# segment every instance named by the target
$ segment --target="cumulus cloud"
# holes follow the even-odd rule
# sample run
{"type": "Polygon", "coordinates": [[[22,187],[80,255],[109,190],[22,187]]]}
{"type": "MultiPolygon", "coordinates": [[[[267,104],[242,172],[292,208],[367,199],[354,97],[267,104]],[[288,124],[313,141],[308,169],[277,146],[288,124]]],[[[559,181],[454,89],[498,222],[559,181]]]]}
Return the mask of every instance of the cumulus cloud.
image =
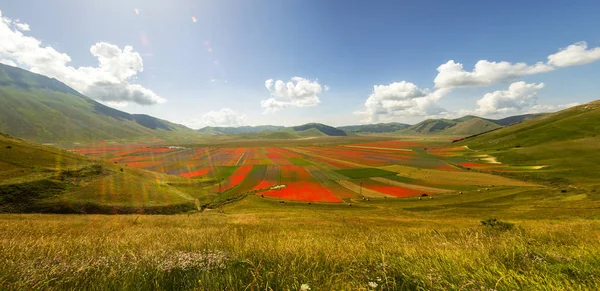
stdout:
{"type": "Polygon", "coordinates": [[[115,45],[102,42],[92,45],[89,52],[98,59],[99,65],[95,67],[74,67],[66,65],[72,60],[66,53],[60,53],[50,46],[43,46],[41,42],[33,37],[24,35],[22,31],[29,31],[29,26],[2,16],[0,12],[0,58],[26,68],[34,72],[58,79],[82,93],[88,96],[102,101],[119,102],[133,102],[143,105],[150,105],[165,102],[165,100],[152,91],[138,84],[133,84],[129,81],[143,70],[143,62],[139,53],[135,52],[131,46],[126,46],[122,49],[115,45]]]}
{"type": "MultiPolygon", "coordinates": [[[[271,79],[265,81],[265,87],[271,93],[272,98],[261,101],[261,106],[265,109],[265,113],[275,112],[285,108],[294,107],[310,107],[318,105],[320,102],[318,95],[323,91],[324,87],[317,81],[313,81],[299,77],[293,77],[290,81],[286,82],[279,80],[276,81],[271,79]]],[[[326,90],[329,88],[325,86],[326,90]]]]}
{"type": "Polygon", "coordinates": [[[434,80],[436,88],[449,88],[475,86],[487,86],[506,81],[513,80],[519,77],[552,71],[555,67],[539,62],[534,65],[528,65],[525,63],[493,62],[482,60],[478,61],[474,67],[473,71],[469,72],[464,70],[463,64],[451,60],[446,63],[441,65],[437,68],[438,74],[434,80]]]}
{"type": "Polygon", "coordinates": [[[548,56],[548,64],[553,65],[559,67],[566,67],[571,66],[582,65],[594,62],[600,60],[600,47],[593,48],[588,50],[586,42],[578,42],[567,47],[554,54],[548,56]]]}
{"type": "Polygon", "coordinates": [[[542,113],[553,112],[569,108],[571,107],[580,105],[580,103],[573,103],[557,105],[535,105],[530,108],[528,112],[529,113],[542,113]]]}
{"type": "Polygon", "coordinates": [[[523,110],[532,106],[536,105],[538,91],[544,87],[543,83],[536,84],[534,83],[528,84],[522,81],[513,83],[509,86],[508,90],[501,90],[485,94],[482,98],[477,101],[478,108],[475,110],[476,114],[485,116],[490,115],[505,114],[522,112],[523,110]]]}
{"type": "Polygon", "coordinates": [[[463,64],[451,60],[441,65],[437,68],[438,74],[434,80],[435,88],[448,88],[478,86],[487,86],[516,79],[523,76],[532,75],[552,71],[560,67],[582,65],[594,62],[600,60],[600,47],[587,49],[587,42],[578,42],[558,51],[557,53],[549,55],[547,63],[539,62],[533,65],[529,65],[525,63],[493,62],[485,60],[481,60],[476,63],[472,71],[465,71],[463,64]]]}
{"type": "Polygon", "coordinates": [[[218,111],[209,111],[200,118],[192,119],[182,123],[192,128],[200,128],[208,126],[219,126],[224,127],[233,126],[231,127],[241,126],[246,124],[246,116],[237,113],[233,110],[229,108],[223,108],[218,111]]]}
{"type": "Polygon", "coordinates": [[[438,100],[450,92],[450,89],[439,89],[433,92],[426,90],[419,89],[415,84],[404,81],[392,83],[388,85],[374,85],[372,94],[366,99],[364,111],[358,112],[363,118],[362,122],[374,122],[387,121],[396,117],[419,116],[431,116],[443,113],[446,111],[437,105],[438,100]]]}
{"type": "Polygon", "coordinates": [[[11,60],[5,59],[0,59],[0,64],[2,64],[15,67],[17,66],[15,62],[11,60]]]}

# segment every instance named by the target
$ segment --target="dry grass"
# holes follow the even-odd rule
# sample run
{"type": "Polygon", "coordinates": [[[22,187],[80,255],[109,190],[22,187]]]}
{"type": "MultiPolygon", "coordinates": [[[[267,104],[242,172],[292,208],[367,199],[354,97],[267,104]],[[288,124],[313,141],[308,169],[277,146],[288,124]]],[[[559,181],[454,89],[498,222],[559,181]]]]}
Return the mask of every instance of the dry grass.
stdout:
{"type": "Polygon", "coordinates": [[[509,231],[482,227],[476,218],[439,218],[388,209],[355,208],[342,210],[321,205],[304,206],[259,202],[261,198],[251,198],[228,207],[223,212],[209,211],[192,215],[159,216],[47,215],[0,215],[0,285],[7,289],[25,290],[58,289],[102,289],[291,290],[299,290],[302,284],[308,284],[312,290],[523,290],[598,290],[600,286],[596,277],[600,269],[600,223],[595,220],[552,221],[548,220],[510,220],[517,226],[509,231]]]}

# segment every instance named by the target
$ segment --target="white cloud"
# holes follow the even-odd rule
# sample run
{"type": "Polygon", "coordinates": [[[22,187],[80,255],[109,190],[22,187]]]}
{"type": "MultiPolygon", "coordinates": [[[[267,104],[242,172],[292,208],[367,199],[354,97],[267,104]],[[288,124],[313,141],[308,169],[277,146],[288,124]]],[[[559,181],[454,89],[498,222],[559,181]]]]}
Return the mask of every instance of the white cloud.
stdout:
{"type": "Polygon", "coordinates": [[[501,90],[485,94],[482,98],[477,101],[478,108],[475,111],[476,114],[484,116],[493,115],[518,113],[532,106],[536,105],[538,91],[544,87],[544,83],[534,84],[535,83],[528,84],[522,81],[513,83],[509,86],[508,90],[501,90]]]}
{"type": "Polygon", "coordinates": [[[239,114],[229,108],[223,108],[218,111],[210,111],[205,114],[200,118],[191,119],[182,123],[191,128],[201,128],[207,126],[215,126],[226,127],[231,126],[233,127],[245,125],[247,117],[244,115],[239,114]]]}
{"type": "Polygon", "coordinates": [[[434,80],[436,88],[449,88],[475,86],[487,86],[506,81],[513,80],[522,76],[537,74],[554,70],[552,66],[539,62],[532,66],[522,63],[517,63],[513,64],[508,62],[490,62],[486,60],[482,60],[478,61],[471,72],[465,71],[462,64],[451,60],[446,63],[441,65],[437,68],[438,74],[434,80]]]}
{"type": "Polygon", "coordinates": [[[536,105],[532,106],[528,112],[529,113],[542,113],[553,112],[569,108],[571,107],[580,105],[580,103],[573,103],[558,105],[536,105]]]}
{"type": "Polygon", "coordinates": [[[373,88],[373,93],[366,99],[364,111],[357,113],[363,116],[363,122],[374,122],[387,121],[397,117],[420,116],[431,116],[440,114],[446,111],[437,105],[439,99],[450,92],[450,89],[439,89],[431,93],[426,90],[419,89],[415,84],[404,81],[392,83],[388,85],[375,85],[373,88]]]}
{"type": "Polygon", "coordinates": [[[578,42],[567,47],[554,54],[548,56],[548,64],[553,65],[559,67],[564,67],[580,65],[588,64],[596,61],[600,60],[600,47],[593,48],[588,50],[586,42],[578,42]]]}
{"type": "MultiPolygon", "coordinates": [[[[265,87],[271,93],[272,98],[261,101],[261,106],[265,109],[265,113],[275,112],[285,108],[294,107],[310,107],[315,106],[321,102],[317,95],[323,91],[324,87],[317,82],[319,81],[313,81],[299,77],[293,77],[290,81],[286,82],[279,80],[276,81],[271,79],[265,81],[265,87]]],[[[326,90],[329,88],[325,86],[326,90]]]]}
{"type": "Polygon", "coordinates": [[[10,66],[17,67],[17,65],[14,61],[6,59],[0,59],[0,64],[2,64],[10,66]]]}
{"type": "Polygon", "coordinates": [[[17,19],[13,24],[16,28],[22,31],[30,31],[30,28],[28,24],[19,22],[17,19]]]}
{"type": "Polygon", "coordinates": [[[2,17],[0,12],[0,58],[12,61],[17,64],[27,68],[33,72],[55,78],[63,82],[89,97],[104,101],[123,102],[133,102],[143,105],[147,105],[161,103],[167,101],[150,90],[138,84],[132,84],[128,82],[135,77],[138,73],[143,71],[143,62],[139,53],[133,51],[132,46],[126,46],[122,49],[115,45],[102,42],[94,44],[90,49],[91,54],[97,58],[99,63],[98,67],[74,67],[66,65],[72,60],[67,54],[58,52],[50,46],[43,46],[41,42],[33,37],[24,35],[21,30],[30,27],[25,24],[2,17]]]}
{"type": "Polygon", "coordinates": [[[600,60],[600,47],[593,48],[588,50],[586,42],[578,42],[558,51],[557,53],[549,55],[547,63],[539,62],[533,65],[529,65],[525,63],[493,62],[485,60],[481,60],[476,63],[472,71],[465,71],[463,64],[451,60],[437,67],[438,73],[434,81],[436,88],[448,88],[478,86],[487,86],[516,79],[523,76],[532,75],[552,71],[560,67],[582,65],[594,62],[600,60]]]}

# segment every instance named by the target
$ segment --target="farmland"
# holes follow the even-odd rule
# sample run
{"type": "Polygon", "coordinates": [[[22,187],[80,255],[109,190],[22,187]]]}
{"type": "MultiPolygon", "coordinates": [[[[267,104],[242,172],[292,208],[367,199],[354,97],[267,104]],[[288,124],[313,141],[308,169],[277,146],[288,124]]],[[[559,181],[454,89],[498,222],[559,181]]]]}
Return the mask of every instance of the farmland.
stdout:
{"type": "MultiPolygon", "coordinates": [[[[497,162],[489,163],[465,148],[453,148],[446,145],[424,141],[380,140],[367,140],[349,143],[339,142],[330,143],[296,144],[292,141],[283,146],[256,145],[242,147],[226,143],[219,146],[147,144],[114,144],[78,145],[70,150],[92,158],[101,159],[118,165],[148,170],[205,182],[206,191],[230,198],[251,194],[267,199],[287,200],[296,202],[349,203],[353,200],[368,197],[404,198],[449,193],[458,189],[473,190],[479,186],[497,187],[510,186],[535,186],[515,180],[496,176],[473,169],[487,170],[491,169],[508,170],[509,166],[497,162]],[[431,186],[440,191],[425,191],[431,186]]],[[[511,172],[519,168],[511,167],[511,172]]]]}
{"type": "MultiPolygon", "coordinates": [[[[99,164],[104,166],[102,180],[86,182],[81,188],[61,197],[61,203],[85,203],[100,213],[137,213],[132,215],[0,214],[0,284],[14,290],[68,289],[287,290],[338,290],[592,290],[600,288],[595,276],[600,268],[600,229],[595,179],[589,179],[575,188],[522,177],[554,175],[555,167],[549,163],[541,166],[530,161],[507,163],[502,159],[494,160],[495,153],[476,150],[464,145],[434,140],[366,137],[322,138],[309,140],[241,141],[234,139],[202,144],[169,144],[164,141],[122,144],[114,142],[74,145],[60,159],[44,154],[44,167],[49,168],[56,163],[61,169],[68,163],[99,164]],[[190,205],[173,215],[146,215],[152,208],[183,204],[190,205]],[[144,177],[143,184],[131,176],[144,177]],[[117,203],[129,205],[126,212],[117,203]]],[[[10,151],[20,148],[18,143],[10,151]]]]}

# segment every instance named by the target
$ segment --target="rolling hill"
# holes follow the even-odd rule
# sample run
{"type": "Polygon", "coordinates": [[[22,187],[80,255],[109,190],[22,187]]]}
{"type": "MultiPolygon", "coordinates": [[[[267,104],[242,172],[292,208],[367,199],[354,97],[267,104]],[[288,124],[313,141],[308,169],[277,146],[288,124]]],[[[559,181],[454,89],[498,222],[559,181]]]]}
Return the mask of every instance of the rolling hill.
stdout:
{"type": "Polygon", "coordinates": [[[206,134],[232,134],[249,133],[253,133],[265,131],[276,131],[284,128],[283,126],[263,125],[258,126],[251,126],[229,127],[214,127],[208,126],[197,130],[198,132],[206,134]]]}
{"type": "Polygon", "coordinates": [[[347,136],[346,132],[340,129],[323,124],[317,123],[309,123],[302,125],[290,127],[268,125],[256,126],[228,127],[206,127],[198,130],[200,133],[213,135],[228,134],[236,134],[243,138],[250,139],[256,139],[260,138],[267,139],[288,139],[325,136],[347,136]]]}
{"type": "Polygon", "coordinates": [[[196,132],[189,128],[147,115],[139,114],[131,114],[111,108],[81,94],[57,80],[18,68],[0,64],[0,131],[19,137],[34,141],[59,143],[64,142],[83,142],[103,140],[132,139],[155,137],[167,139],[196,136],[196,132]]]}
{"type": "Polygon", "coordinates": [[[465,136],[472,135],[500,128],[501,126],[491,121],[472,116],[468,116],[458,119],[429,119],[399,131],[398,133],[407,134],[432,134],[465,136]]]}
{"type": "Polygon", "coordinates": [[[67,213],[173,213],[197,209],[196,197],[212,195],[203,190],[198,181],[133,168],[121,165],[90,159],[76,153],[36,144],[0,133],[0,212],[34,212],[67,213]]]}
{"type": "Polygon", "coordinates": [[[348,126],[337,127],[347,132],[360,134],[383,133],[394,133],[414,135],[425,134],[450,135],[459,136],[466,136],[478,134],[538,117],[545,115],[543,114],[529,114],[514,116],[496,120],[483,118],[471,115],[464,116],[460,118],[452,119],[429,119],[413,125],[392,122],[390,123],[384,123],[348,126]]]}
{"type": "Polygon", "coordinates": [[[488,152],[502,162],[513,165],[526,165],[545,166],[542,170],[519,175],[524,175],[529,178],[556,184],[593,184],[600,185],[600,178],[597,174],[600,169],[600,117],[600,100],[542,116],[461,141],[457,145],[465,145],[473,149],[488,152]]]}
{"type": "Polygon", "coordinates": [[[314,129],[315,131],[311,131],[314,133],[320,132],[325,135],[330,136],[346,136],[347,134],[346,132],[340,129],[330,126],[324,124],[316,123],[308,123],[306,124],[292,127],[293,131],[300,132],[314,129]]]}
{"type": "Polygon", "coordinates": [[[337,128],[347,132],[362,133],[385,133],[394,132],[410,127],[410,125],[401,123],[392,122],[390,123],[382,123],[372,124],[360,125],[342,126],[337,128]]]}

